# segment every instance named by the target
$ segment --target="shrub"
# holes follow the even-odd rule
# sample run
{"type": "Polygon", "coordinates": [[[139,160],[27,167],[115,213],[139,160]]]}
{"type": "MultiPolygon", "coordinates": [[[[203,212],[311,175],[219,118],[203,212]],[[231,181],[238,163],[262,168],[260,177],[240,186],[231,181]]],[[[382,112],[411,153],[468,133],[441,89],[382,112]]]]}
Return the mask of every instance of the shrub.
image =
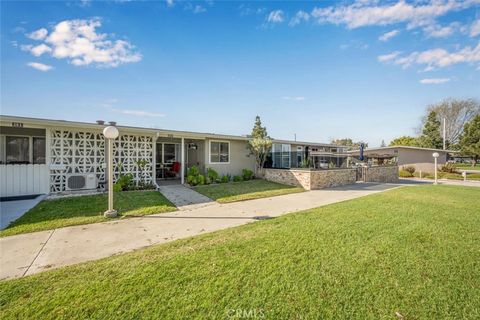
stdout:
{"type": "Polygon", "coordinates": [[[120,174],[113,188],[114,191],[125,191],[132,190],[134,189],[133,174],[129,173],[125,174],[120,174]]]}
{"type": "Polygon", "coordinates": [[[399,177],[405,178],[412,177],[413,177],[413,174],[411,172],[404,170],[399,170],[399,177]]]}
{"type": "MultiPolygon", "coordinates": [[[[198,167],[194,166],[193,166],[187,170],[187,183],[193,186],[195,186],[200,183],[199,179],[200,173],[198,167]]],[[[203,177],[203,183],[205,182],[203,177]]]]}
{"type": "Polygon", "coordinates": [[[199,176],[198,174],[197,181],[199,185],[204,185],[206,181],[205,176],[204,176],[200,174],[199,176]]]}
{"type": "Polygon", "coordinates": [[[456,168],[454,163],[448,162],[440,168],[441,173],[442,172],[449,173],[457,173],[457,168],[456,168]]]}
{"type": "Polygon", "coordinates": [[[402,170],[407,172],[411,174],[412,177],[413,175],[414,174],[416,170],[415,167],[411,166],[404,166],[402,169],[402,170]]]}
{"type": "Polygon", "coordinates": [[[244,180],[249,180],[253,179],[254,174],[252,170],[247,169],[243,169],[242,172],[243,181],[244,180]]]}
{"type": "Polygon", "coordinates": [[[214,169],[210,168],[208,168],[206,178],[211,182],[217,182],[218,178],[219,180],[219,175],[214,169]]]}
{"type": "Polygon", "coordinates": [[[239,182],[243,181],[243,177],[241,176],[237,176],[237,175],[233,177],[233,181],[235,182],[239,182]]]}
{"type": "Polygon", "coordinates": [[[227,175],[222,176],[220,180],[221,183],[227,183],[231,180],[231,176],[227,174],[227,175]]]}

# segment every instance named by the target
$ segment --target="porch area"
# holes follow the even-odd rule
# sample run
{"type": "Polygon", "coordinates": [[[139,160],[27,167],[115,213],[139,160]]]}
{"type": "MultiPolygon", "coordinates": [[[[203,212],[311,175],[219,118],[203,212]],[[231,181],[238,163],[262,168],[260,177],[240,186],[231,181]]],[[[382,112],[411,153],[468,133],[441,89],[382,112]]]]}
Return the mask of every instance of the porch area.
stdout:
{"type": "Polygon", "coordinates": [[[175,137],[169,136],[171,137],[158,137],[155,146],[155,178],[158,186],[164,186],[179,185],[185,183],[185,179],[188,169],[193,166],[197,166],[201,172],[205,172],[205,140],[175,137]]]}

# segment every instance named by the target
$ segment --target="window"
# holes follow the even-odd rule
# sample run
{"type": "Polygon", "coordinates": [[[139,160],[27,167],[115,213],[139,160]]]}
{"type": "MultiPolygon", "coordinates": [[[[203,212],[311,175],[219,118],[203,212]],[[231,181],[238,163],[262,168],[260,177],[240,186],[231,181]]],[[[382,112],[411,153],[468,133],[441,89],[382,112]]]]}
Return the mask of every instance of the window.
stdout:
{"type": "Polygon", "coordinates": [[[290,168],[291,145],[289,144],[273,144],[272,150],[273,152],[273,167],[276,168],[290,168]]]}
{"type": "Polygon", "coordinates": [[[45,153],[46,149],[45,138],[37,137],[33,137],[33,163],[36,164],[45,164],[45,153]]]}
{"type": "Polygon", "coordinates": [[[176,161],[176,154],[175,150],[176,145],[174,144],[164,144],[164,163],[172,163],[176,161]]]}
{"type": "Polygon", "coordinates": [[[29,158],[29,137],[20,137],[6,136],[6,164],[26,164],[30,163],[29,158]]]}
{"type": "Polygon", "coordinates": [[[302,162],[304,154],[303,149],[303,147],[301,146],[297,146],[297,166],[300,166],[302,162]]]}
{"type": "Polygon", "coordinates": [[[181,155],[181,147],[179,144],[175,143],[157,143],[156,160],[157,164],[169,164],[180,161],[179,160],[181,155]]]}
{"type": "Polygon", "coordinates": [[[210,163],[229,163],[229,150],[230,144],[229,142],[217,141],[210,141],[210,163]]]}

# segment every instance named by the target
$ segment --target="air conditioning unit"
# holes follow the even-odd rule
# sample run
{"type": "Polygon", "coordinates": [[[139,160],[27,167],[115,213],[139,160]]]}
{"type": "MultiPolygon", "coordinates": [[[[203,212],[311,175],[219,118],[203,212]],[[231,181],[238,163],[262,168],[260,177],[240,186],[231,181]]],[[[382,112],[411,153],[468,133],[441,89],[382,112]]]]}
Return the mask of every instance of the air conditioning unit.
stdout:
{"type": "Polygon", "coordinates": [[[67,179],[66,184],[66,190],[70,191],[79,190],[96,189],[97,187],[97,178],[95,174],[91,173],[89,174],[72,174],[67,176],[66,179],[67,179]]]}

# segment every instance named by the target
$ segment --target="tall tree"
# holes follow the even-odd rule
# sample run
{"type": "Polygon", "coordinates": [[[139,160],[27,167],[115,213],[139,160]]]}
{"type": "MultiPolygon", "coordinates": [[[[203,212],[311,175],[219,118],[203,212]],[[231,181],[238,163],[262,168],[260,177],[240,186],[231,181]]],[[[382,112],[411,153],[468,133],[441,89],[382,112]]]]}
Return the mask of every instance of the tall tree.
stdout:
{"type": "Polygon", "coordinates": [[[402,136],[395,139],[390,142],[389,146],[418,146],[419,144],[418,138],[409,136],[402,136]]]}
{"type": "Polygon", "coordinates": [[[248,145],[251,152],[254,155],[256,164],[256,176],[263,176],[263,168],[267,157],[272,145],[272,141],[268,135],[266,127],[262,126],[261,120],[259,116],[256,116],[255,122],[254,126],[252,130],[251,138],[248,145]]]}
{"type": "Polygon", "coordinates": [[[473,159],[472,166],[475,166],[480,156],[480,115],[476,115],[471,121],[465,124],[463,132],[460,138],[460,147],[463,154],[467,155],[472,156],[473,159]]]}
{"type": "Polygon", "coordinates": [[[422,134],[419,139],[419,143],[421,147],[427,148],[431,148],[442,149],[443,145],[442,138],[440,134],[440,122],[437,117],[437,115],[434,111],[430,111],[428,115],[423,127],[422,134]]]}
{"type": "MultiPolygon", "coordinates": [[[[426,108],[429,115],[433,110],[441,124],[441,135],[443,138],[443,119],[445,119],[446,129],[445,127],[446,139],[449,145],[454,145],[458,143],[464,127],[464,125],[480,113],[480,101],[473,99],[465,99],[447,98],[435,104],[430,105],[426,108]]],[[[423,120],[426,122],[427,117],[423,120]]]]}

